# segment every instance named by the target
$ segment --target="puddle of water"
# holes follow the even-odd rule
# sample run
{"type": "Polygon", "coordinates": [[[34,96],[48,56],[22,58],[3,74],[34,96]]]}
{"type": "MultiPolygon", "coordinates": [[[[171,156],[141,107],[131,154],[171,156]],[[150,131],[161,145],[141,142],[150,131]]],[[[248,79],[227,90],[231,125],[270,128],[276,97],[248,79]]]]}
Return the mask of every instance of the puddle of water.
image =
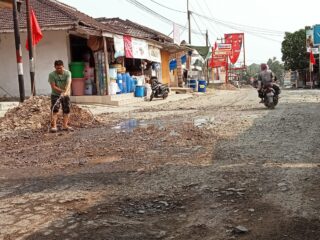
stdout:
{"type": "Polygon", "coordinates": [[[149,121],[144,120],[131,119],[124,121],[113,127],[111,128],[119,132],[132,133],[134,129],[141,128],[146,128],[150,126],[153,126],[159,129],[159,130],[163,130],[164,129],[167,122],[166,122],[159,120],[152,120],[154,121],[147,120],[149,121]]]}
{"type": "Polygon", "coordinates": [[[206,116],[204,117],[198,117],[193,119],[193,125],[196,127],[200,128],[210,124],[213,124],[214,122],[214,117],[210,117],[206,116]]]}
{"type": "Polygon", "coordinates": [[[200,117],[192,118],[191,120],[185,119],[176,119],[163,121],[161,120],[152,120],[154,121],[147,120],[149,121],[143,120],[131,119],[121,122],[112,128],[112,129],[118,131],[116,132],[131,133],[135,130],[133,129],[142,128],[146,128],[150,126],[152,126],[156,127],[160,130],[164,129],[166,125],[171,124],[191,123],[196,127],[200,128],[213,123],[214,122],[214,118],[212,117],[206,116],[202,116],[200,117]]]}
{"type": "Polygon", "coordinates": [[[148,125],[144,120],[131,119],[124,121],[113,127],[111,128],[118,131],[119,132],[124,132],[129,133],[133,132],[134,129],[143,127],[147,127],[148,125]]]}

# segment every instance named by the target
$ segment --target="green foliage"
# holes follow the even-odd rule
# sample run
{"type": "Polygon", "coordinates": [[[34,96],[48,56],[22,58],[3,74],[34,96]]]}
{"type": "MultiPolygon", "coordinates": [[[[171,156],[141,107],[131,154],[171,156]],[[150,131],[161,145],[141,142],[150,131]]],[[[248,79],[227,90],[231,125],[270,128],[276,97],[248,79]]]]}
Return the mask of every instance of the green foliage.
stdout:
{"type": "Polygon", "coordinates": [[[274,58],[268,60],[267,62],[267,66],[268,65],[270,70],[274,73],[277,78],[280,79],[284,76],[284,65],[277,60],[276,57],[272,57],[274,58]]]}
{"type": "Polygon", "coordinates": [[[286,70],[295,70],[308,68],[308,60],[306,52],[306,34],[304,29],[299,30],[293,33],[286,32],[285,35],[284,41],[282,43],[282,48],[281,50],[283,55],[282,58],[283,63],[284,61],[284,66],[286,70]]]}

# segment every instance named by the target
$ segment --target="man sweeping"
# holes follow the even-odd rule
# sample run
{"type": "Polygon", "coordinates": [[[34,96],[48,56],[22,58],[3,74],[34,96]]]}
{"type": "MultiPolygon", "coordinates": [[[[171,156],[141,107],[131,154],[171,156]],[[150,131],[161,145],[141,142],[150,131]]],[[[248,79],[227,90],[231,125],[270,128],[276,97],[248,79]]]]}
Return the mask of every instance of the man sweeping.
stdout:
{"type": "Polygon", "coordinates": [[[49,82],[51,86],[52,91],[51,96],[51,127],[50,131],[54,133],[57,132],[57,125],[58,113],[61,105],[62,105],[63,117],[63,123],[62,130],[69,131],[74,130],[69,126],[70,106],[70,96],[71,76],[71,72],[64,69],[64,64],[62,60],[55,60],[54,65],[55,70],[49,74],[49,82]]]}

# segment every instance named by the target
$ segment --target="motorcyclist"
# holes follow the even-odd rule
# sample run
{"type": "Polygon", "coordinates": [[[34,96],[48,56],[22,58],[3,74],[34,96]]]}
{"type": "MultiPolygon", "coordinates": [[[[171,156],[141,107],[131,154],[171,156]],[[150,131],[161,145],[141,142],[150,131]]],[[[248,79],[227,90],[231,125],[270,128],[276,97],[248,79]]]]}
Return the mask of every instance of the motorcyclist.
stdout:
{"type": "Polygon", "coordinates": [[[263,87],[269,84],[272,84],[273,79],[273,75],[272,71],[269,70],[267,64],[262,63],[260,67],[261,67],[261,70],[258,76],[258,95],[261,99],[260,103],[263,103],[263,93],[262,91],[263,87]]]}

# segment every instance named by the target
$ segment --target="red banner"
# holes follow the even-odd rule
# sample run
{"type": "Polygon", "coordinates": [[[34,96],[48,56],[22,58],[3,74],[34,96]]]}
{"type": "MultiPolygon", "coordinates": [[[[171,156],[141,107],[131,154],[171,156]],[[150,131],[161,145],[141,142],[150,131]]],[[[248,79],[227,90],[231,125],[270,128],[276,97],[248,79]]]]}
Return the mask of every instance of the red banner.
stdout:
{"type": "Polygon", "coordinates": [[[124,41],[125,55],[127,58],[133,58],[132,42],[131,36],[124,36],[123,39],[124,41]]]}
{"type": "Polygon", "coordinates": [[[209,61],[209,66],[212,68],[223,67],[227,66],[227,59],[228,55],[220,54],[216,54],[217,50],[216,52],[215,48],[212,48],[212,57],[209,61]]]}
{"type": "Polygon", "coordinates": [[[227,44],[231,44],[232,46],[232,52],[229,57],[232,64],[235,64],[237,61],[240,55],[243,41],[244,37],[244,34],[242,33],[239,33],[235,34],[225,34],[225,43],[227,44]]]}

